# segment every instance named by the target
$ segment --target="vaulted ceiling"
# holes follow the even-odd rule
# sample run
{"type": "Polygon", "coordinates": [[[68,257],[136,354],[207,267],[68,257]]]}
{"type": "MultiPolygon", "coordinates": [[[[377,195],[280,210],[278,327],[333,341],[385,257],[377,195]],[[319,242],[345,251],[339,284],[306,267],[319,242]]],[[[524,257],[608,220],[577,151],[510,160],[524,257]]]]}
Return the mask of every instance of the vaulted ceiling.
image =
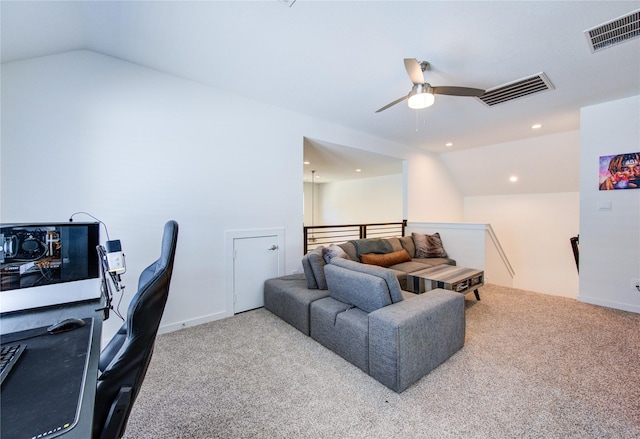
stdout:
{"type": "Polygon", "coordinates": [[[458,150],[531,136],[530,125],[541,122],[546,133],[578,128],[578,108],[640,93],[640,38],[592,54],[583,31],[640,8],[640,1],[616,1],[406,2],[333,2],[297,0],[293,4],[276,0],[252,2],[188,1],[149,2],[145,1],[15,2],[2,0],[2,62],[82,48],[89,49],[325,119],[393,141],[434,151],[443,151],[450,140],[458,150]],[[473,98],[437,96],[435,105],[422,111],[409,110],[404,102],[376,115],[375,110],[409,92],[411,85],[403,65],[404,57],[429,61],[432,69],[425,74],[432,86],[457,85],[488,89],[544,71],[556,89],[489,108],[473,98]]]}
{"type": "Polygon", "coordinates": [[[329,121],[405,145],[436,152],[451,151],[446,142],[452,142],[456,151],[578,129],[580,107],[640,94],[640,37],[592,54],[584,31],[640,9],[640,1],[373,1],[163,1],[1,1],[2,39],[2,62],[6,62],[78,49],[88,49],[329,121]],[[554,88],[489,108],[475,98],[437,95],[435,105],[422,111],[410,110],[404,102],[376,114],[375,110],[408,93],[411,87],[402,59],[413,58],[431,63],[424,77],[433,86],[451,85],[490,89],[543,72],[554,88]],[[533,123],[542,123],[542,130],[530,130],[533,123]]]}

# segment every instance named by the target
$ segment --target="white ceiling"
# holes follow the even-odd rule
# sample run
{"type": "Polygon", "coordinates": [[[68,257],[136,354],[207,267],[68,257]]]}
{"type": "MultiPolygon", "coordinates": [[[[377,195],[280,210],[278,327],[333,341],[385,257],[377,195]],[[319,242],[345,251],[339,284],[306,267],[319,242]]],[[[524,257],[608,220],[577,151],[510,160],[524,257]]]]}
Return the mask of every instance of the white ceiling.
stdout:
{"type": "Polygon", "coordinates": [[[391,141],[435,152],[451,151],[444,143],[453,141],[455,151],[579,129],[579,108],[640,93],[640,37],[592,55],[583,31],[640,8],[640,1],[373,1],[295,1],[291,7],[281,0],[224,2],[218,1],[53,1],[39,2],[2,0],[2,62],[85,48],[337,123],[391,141]],[[488,89],[544,71],[556,89],[489,108],[475,99],[437,95],[435,106],[416,112],[402,103],[376,115],[375,110],[409,92],[411,84],[404,69],[403,57],[430,61],[431,67],[425,77],[433,86],[454,85],[488,89]],[[532,123],[543,123],[542,130],[530,130],[532,123]]]}
{"type": "Polygon", "coordinates": [[[403,170],[402,160],[395,158],[324,141],[305,138],[303,147],[304,153],[304,181],[318,184],[355,179],[377,177],[386,175],[401,174],[403,170]],[[316,171],[312,178],[312,171],[316,171]]]}

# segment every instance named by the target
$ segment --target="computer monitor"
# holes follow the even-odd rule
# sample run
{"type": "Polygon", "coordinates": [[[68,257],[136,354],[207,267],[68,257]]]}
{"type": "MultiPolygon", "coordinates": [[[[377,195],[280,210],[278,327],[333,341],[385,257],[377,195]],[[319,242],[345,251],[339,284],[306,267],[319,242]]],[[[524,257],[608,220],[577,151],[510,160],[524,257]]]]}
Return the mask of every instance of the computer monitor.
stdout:
{"type": "Polygon", "coordinates": [[[14,303],[14,298],[19,298],[21,302],[33,303],[30,307],[75,301],[100,295],[99,284],[99,262],[96,248],[99,243],[99,223],[67,222],[69,223],[38,223],[0,224],[0,311],[4,312],[7,304],[14,303]],[[92,281],[87,286],[82,281],[92,281]],[[25,300],[34,298],[38,300],[25,300]]]}

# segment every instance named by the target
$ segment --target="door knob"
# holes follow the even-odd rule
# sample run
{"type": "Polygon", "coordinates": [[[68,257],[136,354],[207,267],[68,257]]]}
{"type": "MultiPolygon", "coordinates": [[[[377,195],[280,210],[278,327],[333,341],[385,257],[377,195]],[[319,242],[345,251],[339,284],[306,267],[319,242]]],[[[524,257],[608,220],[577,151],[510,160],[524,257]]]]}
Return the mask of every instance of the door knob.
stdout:
{"type": "Polygon", "coordinates": [[[278,246],[274,244],[275,245],[273,245],[268,249],[272,251],[278,249],[278,246]]]}

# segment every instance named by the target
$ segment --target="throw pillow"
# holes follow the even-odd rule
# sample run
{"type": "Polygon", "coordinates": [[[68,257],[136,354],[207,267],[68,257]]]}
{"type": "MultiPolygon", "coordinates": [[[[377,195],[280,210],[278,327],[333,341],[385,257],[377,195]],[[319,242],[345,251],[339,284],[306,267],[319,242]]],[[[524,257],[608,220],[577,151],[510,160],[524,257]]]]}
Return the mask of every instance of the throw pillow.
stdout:
{"type": "Polygon", "coordinates": [[[411,257],[415,257],[415,245],[412,237],[410,236],[404,236],[399,239],[402,246],[407,251],[411,257]]]}
{"type": "Polygon", "coordinates": [[[319,290],[326,290],[327,288],[326,278],[324,272],[325,261],[322,256],[323,251],[324,247],[320,246],[308,252],[308,259],[316,281],[319,290]]]}
{"type": "Polygon", "coordinates": [[[410,262],[411,258],[406,250],[401,250],[385,254],[360,254],[360,261],[365,264],[376,265],[384,267],[390,267],[390,266],[404,262],[410,262]]]}
{"type": "Polygon", "coordinates": [[[302,265],[305,276],[307,283],[307,289],[318,289],[318,285],[310,263],[308,254],[302,257],[302,265]]]}
{"type": "Polygon", "coordinates": [[[376,253],[377,254],[386,254],[392,252],[394,250],[388,240],[380,238],[368,238],[350,241],[354,244],[356,249],[356,253],[358,257],[362,254],[376,253]]]}
{"type": "Polygon", "coordinates": [[[331,260],[335,257],[347,259],[350,259],[346,252],[339,246],[335,244],[331,244],[330,246],[323,249],[323,257],[326,263],[329,264],[331,260]]]}
{"type": "Polygon", "coordinates": [[[448,258],[448,255],[443,246],[439,233],[435,233],[431,235],[412,232],[412,236],[416,248],[416,252],[415,254],[417,258],[448,258]]]}

